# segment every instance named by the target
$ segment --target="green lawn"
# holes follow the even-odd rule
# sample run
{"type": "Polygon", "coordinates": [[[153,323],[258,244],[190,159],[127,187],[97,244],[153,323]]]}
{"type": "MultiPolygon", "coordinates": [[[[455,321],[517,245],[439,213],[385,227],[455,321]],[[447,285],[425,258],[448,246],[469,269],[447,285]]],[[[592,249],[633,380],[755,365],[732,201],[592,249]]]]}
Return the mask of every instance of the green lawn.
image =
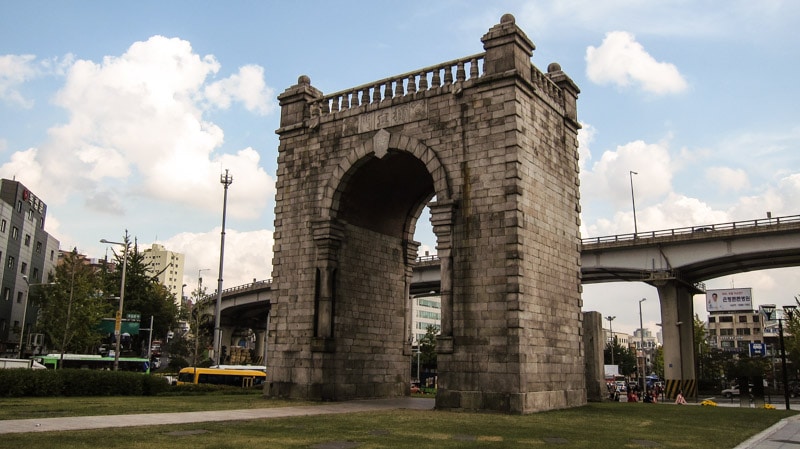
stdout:
{"type": "MultiPolygon", "coordinates": [[[[77,448],[92,447],[115,448],[316,448],[414,448],[503,448],[534,447],[583,448],[623,448],[652,447],[675,448],[731,448],[795,412],[787,411],[725,407],[705,407],[693,405],[601,403],[572,409],[517,416],[495,414],[408,410],[259,420],[81,431],[2,435],[3,448],[77,448]]],[[[149,402],[153,411],[161,412],[165,409],[206,410],[210,404],[219,409],[280,406],[288,403],[262,400],[255,396],[214,396],[190,397],[57,399],[59,412],[70,415],[71,401],[79,411],[87,409],[85,402],[108,411],[103,402],[119,405],[149,402]]],[[[29,406],[6,400],[0,400],[4,418],[10,418],[8,408],[27,408],[22,416],[47,416],[53,412],[34,412],[36,406],[47,408],[47,399],[29,406]]]]}
{"type": "Polygon", "coordinates": [[[65,397],[47,398],[29,397],[0,399],[0,420],[11,419],[44,418],[75,416],[157,413],[262,408],[304,405],[314,404],[310,402],[287,401],[271,399],[263,399],[263,392],[259,389],[239,394],[212,393],[191,395],[118,397],[65,397]]]}

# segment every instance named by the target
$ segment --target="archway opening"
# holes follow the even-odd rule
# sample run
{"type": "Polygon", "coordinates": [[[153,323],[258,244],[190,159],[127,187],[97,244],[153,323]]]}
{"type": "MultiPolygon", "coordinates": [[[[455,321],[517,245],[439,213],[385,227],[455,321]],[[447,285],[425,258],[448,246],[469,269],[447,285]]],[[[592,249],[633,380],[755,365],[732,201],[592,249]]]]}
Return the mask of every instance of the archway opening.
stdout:
{"type": "Polygon", "coordinates": [[[336,342],[336,352],[342,351],[349,354],[346,361],[341,358],[331,357],[337,365],[337,384],[343,388],[345,396],[374,396],[407,394],[412,369],[410,358],[414,335],[411,328],[412,309],[409,291],[413,264],[418,256],[418,242],[413,241],[414,233],[421,214],[435,193],[433,179],[424,164],[410,153],[390,150],[381,158],[370,156],[356,164],[343,179],[335,203],[339,208],[332,213],[343,228],[344,236],[339,253],[336,280],[336,297],[333,303],[333,337],[336,342]],[[375,394],[379,390],[387,394],[375,394]]]}

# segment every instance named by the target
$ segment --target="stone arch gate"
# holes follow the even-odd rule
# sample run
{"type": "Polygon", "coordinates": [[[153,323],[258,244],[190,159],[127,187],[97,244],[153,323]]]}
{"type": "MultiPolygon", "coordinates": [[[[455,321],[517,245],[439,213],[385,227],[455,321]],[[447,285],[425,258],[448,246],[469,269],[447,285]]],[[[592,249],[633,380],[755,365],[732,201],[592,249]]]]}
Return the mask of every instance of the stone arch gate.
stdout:
{"type": "Polygon", "coordinates": [[[436,407],[442,409],[488,410],[521,413],[580,405],[586,402],[581,331],[579,204],[576,101],[579,89],[554,63],[544,74],[530,63],[535,47],[509,14],[482,37],[485,52],[328,95],[313,87],[305,75],[279,96],[281,114],[273,266],[273,296],[268,339],[268,395],[323,400],[402,396],[409,394],[411,343],[410,281],[419,243],[412,241],[417,218],[428,204],[441,262],[442,327],[437,343],[439,380],[436,407]]]}

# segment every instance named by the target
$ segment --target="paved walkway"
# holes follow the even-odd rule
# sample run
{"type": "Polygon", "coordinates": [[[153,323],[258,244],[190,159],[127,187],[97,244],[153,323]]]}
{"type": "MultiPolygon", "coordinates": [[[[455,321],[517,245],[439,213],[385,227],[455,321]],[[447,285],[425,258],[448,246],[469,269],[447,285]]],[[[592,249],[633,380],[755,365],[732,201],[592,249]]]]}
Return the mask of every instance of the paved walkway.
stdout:
{"type": "Polygon", "coordinates": [[[305,416],[399,409],[429,410],[434,408],[435,400],[424,398],[400,398],[398,399],[363,400],[306,406],[193,412],[92,416],[34,419],[4,420],[0,421],[0,434],[13,433],[59,431],[159,425],[220,421],[245,420],[282,417],[305,416]]]}
{"type": "Polygon", "coordinates": [[[798,449],[800,446],[800,415],[796,415],[782,420],[774,425],[737,446],[735,449],[798,449]]]}
{"type": "MultiPolygon", "coordinates": [[[[195,412],[72,417],[37,419],[0,420],[0,434],[15,433],[59,431],[176,424],[202,422],[260,419],[282,417],[305,416],[399,409],[432,410],[436,400],[424,398],[401,398],[397,399],[364,400],[305,406],[195,412]]],[[[734,449],[800,449],[800,414],[783,420],[739,445],[734,449]]]]}

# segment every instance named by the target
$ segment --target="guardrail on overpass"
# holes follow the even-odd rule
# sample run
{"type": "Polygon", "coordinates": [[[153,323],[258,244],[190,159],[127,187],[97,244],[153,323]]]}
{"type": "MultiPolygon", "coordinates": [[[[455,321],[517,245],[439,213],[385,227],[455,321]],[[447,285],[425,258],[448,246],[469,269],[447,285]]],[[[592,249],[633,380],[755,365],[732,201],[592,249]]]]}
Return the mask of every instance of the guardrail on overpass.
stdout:
{"type": "Polygon", "coordinates": [[[755,230],[759,228],[784,224],[800,223],[800,215],[791,215],[791,216],[757,219],[716,224],[700,225],[670,229],[608,236],[582,238],[581,240],[583,245],[620,242],[628,242],[640,239],[686,235],[693,235],[704,232],[740,230],[755,230]]]}

